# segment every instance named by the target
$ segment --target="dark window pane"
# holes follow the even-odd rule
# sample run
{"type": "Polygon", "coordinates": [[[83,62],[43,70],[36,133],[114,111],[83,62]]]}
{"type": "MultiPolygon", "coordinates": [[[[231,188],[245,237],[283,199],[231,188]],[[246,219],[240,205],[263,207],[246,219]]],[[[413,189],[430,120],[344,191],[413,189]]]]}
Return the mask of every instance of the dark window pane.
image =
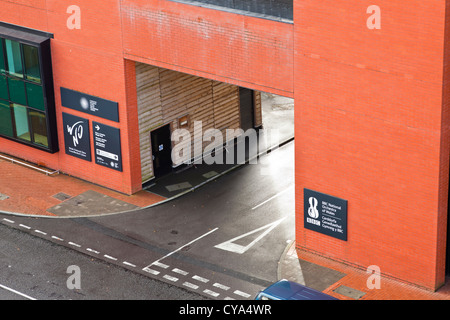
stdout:
{"type": "Polygon", "coordinates": [[[10,107],[8,102],[4,101],[0,101],[0,133],[1,135],[5,135],[11,137],[13,137],[13,127],[12,123],[10,107]]]}
{"type": "Polygon", "coordinates": [[[42,87],[39,85],[28,83],[26,83],[26,89],[28,101],[28,106],[45,111],[44,104],[44,100],[42,87]]]}
{"type": "Polygon", "coordinates": [[[41,80],[40,72],[39,57],[38,48],[27,45],[23,45],[23,50],[25,65],[26,78],[31,81],[40,82],[41,80]]]}
{"type": "Polygon", "coordinates": [[[20,45],[18,42],[6,39],[5,40],[6,53],[7,61],[7,65],[9,74],[19,77],[23,77],[23,69],[21,55],[20,45]]]}
{"type": "Polygon", "coordinates": [[[9,92],[11,101],[14,102],[21,104],[26,105],[25,85],[23,81],[17,79],[9,78],[8,77],[9,92]]]}
{"type": "Polygon", "coordinates": [[[16,104],[10,104],[13,109],[14,116],[14,120],[16,132],[16,137],[22,139],[29,141],[31,141],[29,126],[28,121],[28,115],[27,108],[23,106],[16,104]]]}
{"type": "Polygon", "coordinates": [[[9,99],[8,94],[8,90],[6,77],[2,75],[0,75],[0,99],[4,99],[7,100],[9,99]]]}
{"type": "Polygon", "coordinates": [[[46,122],[46,117],[44,113],[32,110],[29,110],[30,119],[33,133],[33,139],[35,144],[44,145],[42,146],[48,147],[47,127],[46,122]]]}
{"type": "Polygon", "coordinates": [[[6,71],[5,65],[4,50],[3,39],[0,38],[0,71],[1,73],[5,73],[6,71]]]}

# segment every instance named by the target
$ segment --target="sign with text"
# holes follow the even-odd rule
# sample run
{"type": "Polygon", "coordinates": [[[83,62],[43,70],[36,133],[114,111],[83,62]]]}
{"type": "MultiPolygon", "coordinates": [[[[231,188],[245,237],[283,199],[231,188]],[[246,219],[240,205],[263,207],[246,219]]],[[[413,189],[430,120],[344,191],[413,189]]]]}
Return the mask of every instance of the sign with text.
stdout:
{"type": "Polygon", "coordinates": [[[95,155],[95,162],[100,165],[108,167],[118,171],[122,171],[121,144],[120,133],[120,129],[106,125],[97,122],[93,122],[93,135],[95,155]]]}
{"type": "Polygon", "coordinates": [[[65,113],[62,113],[63,117],[64,136],[65,146],[65,153],[72,156],[88,161],[91,161],[91,150],[90,146],[89,125],[89,120],[65,113]]]}
{"type": "Polygon", "coordinates": [[[61,100],[62,106],[106,119],[114,121],[119,122],[118,103],[97,97],[61,87],[61,100]]]}
{"type": "Polygon", "coordinates": [[[311,230],[346,241],[347,241],[347,200],[345,200],[304,188],[304,227],[311,230]]]}

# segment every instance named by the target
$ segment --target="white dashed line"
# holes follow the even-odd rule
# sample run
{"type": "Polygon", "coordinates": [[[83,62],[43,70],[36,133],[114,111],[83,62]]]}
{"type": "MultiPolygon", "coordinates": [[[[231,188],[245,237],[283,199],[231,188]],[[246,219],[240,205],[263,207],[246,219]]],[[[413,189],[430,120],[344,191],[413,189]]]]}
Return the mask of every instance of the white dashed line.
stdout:
{"type": "Polygon", "coordinates": [[[135,267],[137,266],[133,264],[126,261],[123,261],[123,265],[124,264],[128,266],[135,267]]]}
{"type": "Polygon", "coordinates": [[[82,246],[80,245],[72,242],[68,242],[68,244],[79,248],[82,246]]]}
{"type": "Polygon", "coordinates": [[[117,258],[110,256],[105,254],[104,257],[112,260],[117,261],[117,258]]]}
{"type": "Polygon", "coordinates": [[[234,291],[234,294],[247,298],[251,297],[250,296],[250,294],[248,294],[239,290],[235,290],[237,291],[234,291]]]}
{"type": "Polygon", "coordinates": [[[154,275],[158,275],[160,272],[156,270],[151,269],[147,267],[142,270],[144,271],[154,275]]]}
{"type": "Polygon", "coordinates": [[[179,274],[186,276],[188,273],[189,272],[176,268],[175,267],[172,271],[179,274]]]}
{"type": "Polygon", "coordinates": [[[100,252],[90,248],[87,248],[86,250],[93,253],[97,254],[101,253],[100,252]]]}
{"type": "Polygon", "coordinates": [[[157,261],[152,264],[150,265],[152,266],[156,266],[160,267],[164,269],[167,269],[169,266],[160,262],[157,261]]]}
{"type": "MultiPolygon", "coordinates": [[[[155,276],[160,274],[160,271],[148,268],[151,266],[156,266],[164,269],[168,269],[169,265],[160,262],[162,258],[141,269],[144,271],[155,276]]],[[[186,281],[182,285],[193,290],[199,289],[199,285],[186,281]]],[[[213,297],[218,297],[220,293],[204,288],[203,293],[213,297]]],[[[171,271],[186,277],[190,272],[177,268],[174,268],[171,271]]],[[[214,283],[213,287],[226,291],[230,290],[230,287],[219,283],[214,283]]],[[[208,283],[210,280],[206,278],[196,275],[191,278],[203,283],[208,283]]],[[[236,289],[233,293],[244,298],[249,298],[251,295],[236,289]]],[[[172,282],[178,282],[179,278],[166,274],[162,278],[172,282]]],[[[111,255],[104,254],[103,257],[115,261],[119,260],[111,255]]],[[[127,266],[135,268],[136,265],[127,261],[123,261],[122,263],[127,266]]],[[[82,246],[74,242],[68,242],[68,244],[74,247],[81,248],[82,246]]],[[[87,251],[96,254],[100,254],[100,252],[91,248],[86,248],[87,251]]],[[[47,232],[36,229],[33,231],[42,235],[47,235],[47,232]]],[[[16,221],[4,218],[2,220],[7,223],[14,224],[16,221]]],[[[217,230],[217,228],[213,230],[191,242],[191,243],[217,230]]],[[[61,238],[53,235],[51,238],[59,241],[65,241],[61,238]]],[[[23,224],[19,224],[20,227],[30,230],[32,228],[23,224]]],[[[183,248],[184,246],[164,257],[163,258],[167,257],[183,248]]],[[[227,296],[224,300],[235,300],[234,298],[227,296]]]]}
{"type": "Polygon", "coordinates": [[[195,274],[192,278],[201,282],[205,283],[209,282],[209,279],[204,278],[196,275],[195,274]]]}
{"type": "Polygon", "coordinates": [[[214,297],[216,297],[220,295],[220,294],[215,292],[208,289],[205,289],[203,292],[214,297]]]}
{"type": "Polygon", "coordinates": [[[191,283],[189,282],[184,282],[183,285],[190,288],[195,290],[199,288],[199,286],[191,283]]]}
{"type": "Polygon", "coordinates": [[[177,282],[179,279],[175,277],[169,275],[165,275],[162,277],[168,280],[173,282],[177,282]]]}
{"type": "Polygon", "coordinates": [[[230,289],[230,287],[223,285],[219,283],[214,283],[213,286],[221,289],[226,291],[230,289]]]}

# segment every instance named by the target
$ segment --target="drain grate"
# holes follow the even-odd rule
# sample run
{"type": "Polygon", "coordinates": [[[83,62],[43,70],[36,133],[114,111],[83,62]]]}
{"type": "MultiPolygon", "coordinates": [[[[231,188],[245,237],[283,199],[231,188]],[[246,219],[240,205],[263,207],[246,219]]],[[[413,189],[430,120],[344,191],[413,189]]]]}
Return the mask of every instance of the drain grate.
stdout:
{"type": "Polygon", "coordinates": [[[366,293],[349,287],[342,285],[332,291],[337,293],[348,297],[353,299],[358,300],[366,294],[366,293]]]}

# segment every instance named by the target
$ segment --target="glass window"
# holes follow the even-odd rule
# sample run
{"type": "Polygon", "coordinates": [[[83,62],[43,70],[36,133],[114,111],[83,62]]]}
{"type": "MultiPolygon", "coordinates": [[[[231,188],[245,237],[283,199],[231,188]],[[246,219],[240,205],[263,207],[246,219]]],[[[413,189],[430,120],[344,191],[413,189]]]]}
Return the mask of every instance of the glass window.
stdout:
{"type": "Polygon", "coordinates": [[[38,48],[23,44],[23,50],[25,66],[26,76],[27,80],[33,81],[36,82],[40,82],[41,80],[40,72],[39,55],[38,48]]]}
{"type": "Polygon", "coordinates": [[[46,117],[44,113],[32,110],[29,111],[30,118],[33,134],[33,139],[34,143],[42,145],[48,147],[47,126],[46,121],[46,117]]]}
{"type": "Polygon", "coordinates": [[[5,67],[4,50],[3,39],[0,38],[0,71],[1,73],[5,73],[6,71],[5,67]]]}
{"type": "Polygon", "coordinates": [[[8,71],[10,75],[14,75],[14,76],[23,78],[23,73],[22,58],[20,46],[20,43],[11,40],[5,39],[5,43],[7,62],[8,71]]]}
{"type": "Polygon", "coordinates": [[[8,92],[7,82],[6,77],[0,74],[0,99],[4,99],[7,100],[9,99],[8,92]]]}
{"type": "Polygon", "coordinates": [[[24,106],[16,104],[11,104],[12,109],[13,107],[14,119],[16,137],[24,140],[31,141],[30,131],[29,128],[28,117],[27,108],[24,106]]]}
{"type": "Polygon", "coordinates": [[[0,100],[0,134],[5,135],[11,137],[13,137],[13,128],[11,116],[11,112],[9,102],[0,100]]]}
{"type": "Polygon", "coordinates": [[[30,83],[26,83],[26,89],[28,104],[28,106],[44,111],[45,111],[43,93],[42,87],[39,85],[34,84],[30,83]]]}
{"type": "Polygon", "coordinates": [[[26,105],[25,84],[24,82],[18,79],[10,78],[8,78],[8,82],[10,98],[11,101],[14,102],[24,105],[26,105]]]}

